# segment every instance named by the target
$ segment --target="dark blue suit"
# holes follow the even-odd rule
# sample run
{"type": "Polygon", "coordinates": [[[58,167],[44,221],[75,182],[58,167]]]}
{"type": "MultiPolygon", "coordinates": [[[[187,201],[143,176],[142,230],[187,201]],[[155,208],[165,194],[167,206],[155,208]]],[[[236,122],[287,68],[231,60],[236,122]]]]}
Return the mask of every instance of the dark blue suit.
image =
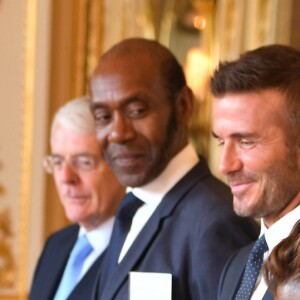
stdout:
{"type": "MultiPolygon", "coordinates": [[[[51,235],[47,241],[38,262],[31,287],[29,299],[32,300],[52,300],[56,292],[62,276],[70,253],[78,237],[79,225],[71,225],[51,235]]],[[[98,273],[101,266],[102,256],[102,254],[94,263],[75,288],[67,300],[86,300],[91,299],[93,288],[92,288],[95,283],[96,274],[98,273]]]]}
{"type": "Polygon", "coordinates": [[[164,272],[172,274],[172,300],[217,300],[217,291],[219,279],[224,265],[228,258],[238,249],[256,239],[258,235],[258,225],[251,219],[237,217],[232,208],[232,196],[228,187],[211,175],[205,162],[203,159],[169,191],[146,224],[117,268],[100,296],[95,292],[93,299],[110,300],[128,300],[128,271],[155,272],[164,272]]]}
{"type": "MultiPolygon", "coordinates": [[[[238,251],[233,255],[230,258],[227,262],[223,270],[219,286],[219,295],[218,300],[234,300],[237,293],[239,287],[241,283],[244,271],[250,252],[254,245],[254,243],[252,243],[238,251]]],[[[262,300],[272,300],[274,299],[270,291],[268,289],[262,300]]]]}

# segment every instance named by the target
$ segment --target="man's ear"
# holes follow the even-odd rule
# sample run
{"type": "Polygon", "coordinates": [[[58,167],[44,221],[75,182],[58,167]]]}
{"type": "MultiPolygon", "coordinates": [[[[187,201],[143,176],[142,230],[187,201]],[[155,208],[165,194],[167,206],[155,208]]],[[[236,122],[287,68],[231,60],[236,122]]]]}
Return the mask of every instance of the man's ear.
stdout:
{"type": "Polygon", "coordinates": [[[194,101],[194,96],[192,90],[187,86],[185,86],[181,91],[178,96],[176,100],[176,109],[178,118],[178,122],[186,124],[188,124],[191,118],[193,113],[194,101]]]}

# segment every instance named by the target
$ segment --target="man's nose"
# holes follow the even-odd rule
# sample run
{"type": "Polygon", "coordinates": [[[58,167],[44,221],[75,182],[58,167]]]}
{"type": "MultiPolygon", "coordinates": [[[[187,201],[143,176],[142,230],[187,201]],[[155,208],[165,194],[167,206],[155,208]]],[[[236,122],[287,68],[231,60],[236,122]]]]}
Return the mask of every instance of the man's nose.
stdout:
{"type": "Polygon", "coordinates": [[[62,164],[61,167],[55,174],[61,182],[66,183],[73,184],[78,182],[79,180],[79,176],[78,174],[71,165],[69,161],[65,160],[62,164]]]}
{"type": "Polygon", "coordinates": [[[122,113],[116,113],[114,116],[112,125],[110,129],[109,136],[109,142],[114,143],[124,143],[134,138],[135,136],[135,132],[133,124],[133,121],[122,113]]]}
{"type": "Polygon", "coordinates": [[[224,143],[222,147],[221,156],[219,166],[219,170],[223,175],[227,175],[232,172],[239,171],[242,167],[242,161],[239,154],[238,150],[236,149],[236,145],[232,143],[227,143],[229,144],[224,143]]]}

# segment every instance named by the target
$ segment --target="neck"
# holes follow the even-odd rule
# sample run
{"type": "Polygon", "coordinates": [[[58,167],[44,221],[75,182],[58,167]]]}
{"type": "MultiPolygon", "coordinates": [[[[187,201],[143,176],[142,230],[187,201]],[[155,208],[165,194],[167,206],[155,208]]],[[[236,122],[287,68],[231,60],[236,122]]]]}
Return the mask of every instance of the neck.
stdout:
{"type": "Polygon", "coordinates": [[[289,204],[282,210],[279,213],[270,215],[263,218],[263,221],[267,228],[271,227],[274,223],[287,214],[293,210],[299,205],[300,205],[300,190],[297,194],[289,204]]]}

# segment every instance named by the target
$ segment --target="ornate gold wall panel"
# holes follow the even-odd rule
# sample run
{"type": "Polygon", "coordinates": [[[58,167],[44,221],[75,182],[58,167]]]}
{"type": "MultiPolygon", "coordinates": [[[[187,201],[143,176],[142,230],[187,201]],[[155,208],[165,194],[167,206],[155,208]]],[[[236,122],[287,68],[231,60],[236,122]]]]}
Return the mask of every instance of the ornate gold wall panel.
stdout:
{"type": "MultiPolygon", "coordinates": [[[[35,76],[36,40],[37,0],[29,0],[19,3],[15,10],[15,14],[21,29],[16,26],[7,36],[11,38],[11,44],[7,45],[6,49],[15,44],[15,48],[11,48],[5,55],[10,55],[15,52],[14,61],[10,61],[10,69],[5,71],[9,74],[9,71],[14,72],[14,86],[20,96],[13,99],[8,99],[2,95],[2,99],[7,102],[5,111],[9,110],[9,101],[12,100],[14,104],[14,115],[9,117],[18,120],[12,129],[7,121],[2,127],[8,126],[6,129],[10,135],[6,141],[4,136],[2,141],[8,148],[12,145],[19,145],[16,150],[18,154],[15,158],[12,150],[11,155],[5,162],[5,171],[7,175],[12,174],[17,174],[14,178],[14,191],[11,187],[11,182],[12,178],[5,177],[8,183],[7,187],[0,184],[0,197],[9,198],[9,202],[7,202],[7,208],[3,208],[3,203],[1,200],[0,221],[0,299],[6,300],[11,299],[19,300],[27,299],[27,290],[28,267],[27,263],[28,245],[28,229],[29,211],[31,195],[31,182],[32,176],[31,171],[33,135],[33,109],[35,76]],[[16,190],[18,198],[14,198],[15,193],[16,190]],[[19,79],[21,83],[19,86],[19,79]]],[[[11,11],[14,7],[12,2],[6,3],[1,2],[2,8],[11,11]]],[[[5,83],[10,86],[11,82],[8,81],[5,83]]],[[[5,150],[4,144],[0,149],[5,150]]],[[[8,23],[6,29],[10,28],[8,23]]],[[[6,120],[5,116],[2,121],[6,120]]]]}

